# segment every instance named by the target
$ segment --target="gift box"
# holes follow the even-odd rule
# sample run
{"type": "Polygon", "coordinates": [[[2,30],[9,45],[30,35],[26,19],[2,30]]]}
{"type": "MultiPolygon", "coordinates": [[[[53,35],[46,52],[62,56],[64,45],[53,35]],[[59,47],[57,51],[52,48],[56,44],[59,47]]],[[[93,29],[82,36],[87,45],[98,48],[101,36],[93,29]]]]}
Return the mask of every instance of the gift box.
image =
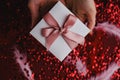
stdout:
{"type": "Polygon", "coordinates": [[[63,61],[66,56],[76,47],[77,47],[78,44],[83,44],[84,42],[84,38],[90,31],[90,29],[88,28],[69,10],[59,1],[55,4],[55,5],[43,18],[30,32],[31,35],[37,40],[45,47],[56,57],[61,61],[63,61]]]}

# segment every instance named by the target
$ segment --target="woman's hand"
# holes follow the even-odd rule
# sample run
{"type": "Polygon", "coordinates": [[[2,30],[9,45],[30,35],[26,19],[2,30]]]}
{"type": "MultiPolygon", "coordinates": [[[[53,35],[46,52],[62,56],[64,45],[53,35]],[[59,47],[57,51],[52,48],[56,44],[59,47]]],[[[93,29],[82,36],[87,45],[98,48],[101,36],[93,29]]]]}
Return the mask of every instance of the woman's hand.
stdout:
{"type": "Polygon", "coordinates": [[[81,21],[86,22],[87,22],[87,26],[92,30],[94,28],[95,24],[96,20],[95,22],[96,18],[96,9],[95,5],[94,0],[74,0],[73,5],[73,12],[75,9],[76,13],[77,17],[78,16],[81,21]],[[75,5],[76,5],[76,6],[75,7],[75,5]]]}

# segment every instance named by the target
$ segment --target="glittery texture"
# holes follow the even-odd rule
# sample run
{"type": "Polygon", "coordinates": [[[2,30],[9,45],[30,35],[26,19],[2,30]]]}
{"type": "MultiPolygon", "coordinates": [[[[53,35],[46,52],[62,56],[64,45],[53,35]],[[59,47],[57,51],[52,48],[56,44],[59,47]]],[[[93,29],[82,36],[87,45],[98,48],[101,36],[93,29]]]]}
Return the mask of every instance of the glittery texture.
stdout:
{"type": "MultiPolygon", "coordinates": [[[[101,23],[103,24],[97,24],[97,26],[94,30],[94,34],[92,36],[90,35],[89,34],[86,38],[86,42],[84,46],[79,45],[77,48],[72,51],[69,55],[62,63],[58,60],[50,53],[45,51],[45,48],[39,43],[30,35],[29,36],[29,31],[31,30],[30,26],[31,20],[30,22],[31,17],[29,11],[27,7],[28,1],[26,0],[19,0],[15,1],[11,0],[3,0],[5,1],[0,1],[0,10],[2,10],[0,14],[0,80],[27,80],[27,79],[21,70],[20,66],[16,62],[15,58],[14,57],[14,51],[13,46],[17,44],[17,49],[23,54],[27,55],[28,60],[30,68],[30,69],[35,80],[87,80],[91,79],[91,80],[96,78],[110,70],[111,66],[116,65],[120,66],[120,13],[120,0],[95,0],[97,9],[97,23],[101,23]],[[110,22],[108,23],[103,23],[104,22],[110,22]],[[108,24],[111,23],[115,25],[108,24]],[[77,66],[82,66],[80,67],[77,66]]],[[[120,80],[120,69],[116,69],[112,76],[110,76],[106,74],[104,75],[109,76],[109,80],[120,80]]]]}
{"type": "Polygon", "coordinates": [[[120,26],[120,13],[119,15],[120,11],[120,0],[95,0],[97,9],[97,22],[104,22],[109,21],[109,22],[114,24],[118,26],[120,26]]]}

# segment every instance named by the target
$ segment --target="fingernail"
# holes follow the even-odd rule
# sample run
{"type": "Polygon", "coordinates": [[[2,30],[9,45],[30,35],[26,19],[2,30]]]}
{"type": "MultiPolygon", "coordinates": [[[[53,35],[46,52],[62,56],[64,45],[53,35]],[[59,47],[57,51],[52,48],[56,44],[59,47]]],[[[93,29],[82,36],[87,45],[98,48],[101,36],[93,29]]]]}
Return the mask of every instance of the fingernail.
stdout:
{"type": "Polygon", "coordinates": [[[93,31],[92,32],[91,30],[90,35],[93,35],[93,31]]]}

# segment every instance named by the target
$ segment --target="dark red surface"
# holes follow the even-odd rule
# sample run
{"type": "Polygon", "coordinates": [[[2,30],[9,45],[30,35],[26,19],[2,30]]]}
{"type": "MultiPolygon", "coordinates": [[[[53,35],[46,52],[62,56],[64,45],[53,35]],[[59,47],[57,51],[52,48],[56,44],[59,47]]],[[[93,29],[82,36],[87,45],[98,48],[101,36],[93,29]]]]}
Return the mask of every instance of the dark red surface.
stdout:
{"type": "MultiPolygon", "coordinates": [[[[74,65],[65,63],[66,62],[61,62],[57,59],[50,53],[45,53],[45,48],[32,37],[29,33],[30,29],[31,30],[30,26],[31,22],[31,18],[29,10],[27,7],[28,1],[26,0],[19,0],[15,1],[11,0],[3,0],[5,1],[0,1],[0,80],[26,80],[26,79],[20,69],[14,58],[13,49],[14,46],[17,46],[19,50],[23,53],[27,53],[28,59],[30,63],[31,69],[33,72],[35,80],[62,80],[66,79],[73,80],[88,80],[89,76],[94,76],[98,74],[107,69],[108,65],[112,62],[115,61],[117,62],[120,58],[119,53],[120,55],[120,39],[119,37],[112,34],[108,31],[104,31],[103,29],[99,29],[95,28],[93,36],[89,35],[86,37],[86,41],[85,46],[79,46],[69,54],[74,60],[76,55],[78,57],[82,60],[87,64],[88,72],[87,76],[85,77],[77,72],[74,65]],[[106,65],[102,64],[106,62],[106,65]]],[[[120,28],[120,0],[94,0],[96,1],[97,13],[97,23],[104,22],[108,21],[108,22],[112,23],[118,27],[120,28]]],[[[117,70],[112,77],[112,80],[120,80],[120,70],[117,70]]]]}

